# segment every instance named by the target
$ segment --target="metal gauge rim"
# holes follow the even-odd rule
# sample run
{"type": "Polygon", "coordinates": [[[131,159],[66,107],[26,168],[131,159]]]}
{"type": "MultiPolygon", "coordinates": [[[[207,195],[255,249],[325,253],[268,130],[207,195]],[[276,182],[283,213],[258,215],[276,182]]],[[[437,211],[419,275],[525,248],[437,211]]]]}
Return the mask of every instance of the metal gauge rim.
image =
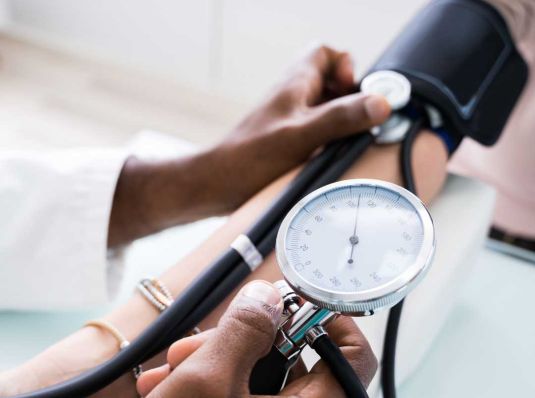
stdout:
{"type": "Polygon", "coordinates": [[[276,240],[276,256],[281,271],[289,285],[300,295],[311,302],[325,308],[350,315],[360,315],[374,312],[379,309],[391,307],[404,298],[418,283],[425,275],[430,267],[434,255],[436,242],[433,221],[427,209],[419,198],[404,188],[389,182],[371,179],[352,179],[329,184],[310,193],[303,198],[288,212],[279,229],[276,240]],[[423,239],[421,249],[412,265],[402,272],[398,276],[384,284],[371,289],[353,292],[341,292],[314,285],[298,273],[291,265],[286,254],[286,239],[289,227],[296,216],[306,205],[320,196],[333,190],[347,187],[380,187],[397,193],[405,198],[414,209],[422,221],[423,239]]]}

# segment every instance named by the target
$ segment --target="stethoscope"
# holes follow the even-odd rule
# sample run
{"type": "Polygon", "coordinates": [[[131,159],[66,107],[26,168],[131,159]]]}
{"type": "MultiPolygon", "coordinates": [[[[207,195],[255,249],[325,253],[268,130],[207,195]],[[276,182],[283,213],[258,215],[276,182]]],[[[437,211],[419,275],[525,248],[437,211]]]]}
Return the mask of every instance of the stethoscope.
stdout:
{"type": "Polygon", "coordinates": [[[395,397],[394,361],[397,330],[403,298],[423,277],[430,264],[434,247],[434,231],[429,213],[414,194],[415,188],[410,163],[412,143],[424,120],[429,120],[430,111],[419,113],[415,119],[402,111],[411,105],[411,85],[403,75],[392,71],[378,71],[367,76],[361,83],[361,92],[384,94],[395,112],[386,123],[371,131],[329,144],[319,155],[315,156],[247,232],[237,237],[228,249],[201,274],[174,302],[165,312],[125,349],[108,361],[89,371],[68,381],[34,392],[18,396],[22,398],[68,398],[88,396],[105,387],[137,364],[141,363],[163,350],[194,327],[234,290],[263,260],[274,248],[277,240],[277,258],[286,281],[278,283],[285,300],[285,316],[272,352],[280,366],[269,369],[270,377],[254,377],[261,373],[262,363],[257,364],[251,381],[252,393],[276,393],[281,388],[287,371],[306,343],[310,344],[328,364],[349,396],[366,397],[366,392],[355,374],[327,335],[323,326],[339,314],[370,315],[380,309],[393,307],[388,320],[383,357],[382,378],[384,397],[395,397]],[[402,141],[401,168],[406,188],[375,180],[353,180],[334,183],[374,141],[385,143],[402,141]],[[351,228],[355,219],[356,229],[351,228]]]}

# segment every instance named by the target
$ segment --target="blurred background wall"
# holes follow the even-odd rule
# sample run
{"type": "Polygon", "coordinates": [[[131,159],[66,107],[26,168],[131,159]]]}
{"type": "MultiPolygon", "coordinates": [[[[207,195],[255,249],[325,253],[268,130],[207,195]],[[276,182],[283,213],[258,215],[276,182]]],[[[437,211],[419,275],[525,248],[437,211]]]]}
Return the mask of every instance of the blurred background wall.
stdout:
{"type": "Polygon", "coordinates": [[[342,0],[320,1],[302,0],[288,1],[280,0],[262,1],[240,0],[162,0],[158,1],[136,0],[54,0],[50,1],[28,0],[3,0],[0,15],[4,28],[13,34],[68,51],[99,57],[173,79],[192,88],[217,93],[243,103],[248,103],[260,97],[301,49],[314,40],[351,51],[358,60],[358,69],[361,73],[377,56],[424,0],[342,0]]]}

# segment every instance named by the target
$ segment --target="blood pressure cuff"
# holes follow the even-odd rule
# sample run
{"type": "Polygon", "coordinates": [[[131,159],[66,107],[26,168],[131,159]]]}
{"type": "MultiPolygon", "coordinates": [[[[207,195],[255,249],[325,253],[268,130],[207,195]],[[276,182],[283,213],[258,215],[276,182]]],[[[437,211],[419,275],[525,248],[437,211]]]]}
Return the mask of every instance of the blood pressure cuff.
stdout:
{"type": "Polygon", "coordinates": [[[435,0],[422,9],[382,55],[368,73],[383,70],[394,70],[406,76],[412,84],[412,97],[439,109],[444,121],[444,128],[454,139],[459,141],[466,135],[484,145],[493,145],[498,139],[528,79],[528,67],[517,50],[504,20],[496,10],[485,2],[474,0],[435,0]]]}

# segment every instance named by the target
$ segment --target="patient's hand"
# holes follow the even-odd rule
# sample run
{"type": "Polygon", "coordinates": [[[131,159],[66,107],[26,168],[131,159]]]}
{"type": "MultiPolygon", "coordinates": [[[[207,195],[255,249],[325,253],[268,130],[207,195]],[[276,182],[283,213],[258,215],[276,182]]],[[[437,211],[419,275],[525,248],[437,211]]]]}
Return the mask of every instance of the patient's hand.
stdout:
{"type": "Polygon", "coordinates": [[[363,131],[386,120],[390,112],[389,105],[383,97],[354,93],[354,80],[352,62],[348,54],[323,46],[307,52],[289,71],[283,80],[261,105],[242,121],[225,140],[215,147],[195,155],[170,161],[150,162],[132,158],[126,162],[117,185],[109,227],[109,245],[114,246],[177,224],[232,211],[273,180],[302,163],[317,149],[332,140],[363,131]]]}
{"type": "MultiPolygon", "coordinates": [[[[226,397],[249,397],[249,375],[256,362],[269,352],[275,336],[276,329],[282,310],[282,300],[276,288],[266,282],[251,282],[242,289],[221,319],[217,328],[176,342],[168,351],[168,365],[145,372],[138,381],[138,391],[143,396],[163,398],[181,396],[221,398],[226,397]]],[[[350,362],[365,385],[369,384],[377,368],[377,361],[367,341],[350,318],[339,318],[329,328],[329,332],[350,362]]],[[[308,373],[302,364],[294,368],[290,383],[280,392],[281,396],[297,396],[305,398],[320,397],[345,397],[345,394],[324,363],[320,360],[308,373]]]]}

